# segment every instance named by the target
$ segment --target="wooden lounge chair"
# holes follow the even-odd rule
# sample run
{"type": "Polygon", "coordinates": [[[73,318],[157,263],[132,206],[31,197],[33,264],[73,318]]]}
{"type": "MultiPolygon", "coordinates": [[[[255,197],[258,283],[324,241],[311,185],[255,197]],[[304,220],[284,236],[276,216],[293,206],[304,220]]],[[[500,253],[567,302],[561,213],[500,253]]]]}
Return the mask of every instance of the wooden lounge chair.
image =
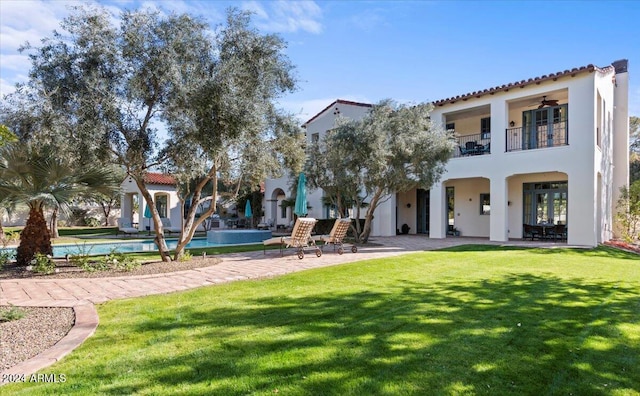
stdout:
{"type": "MultiPolygon", "coordinates": [[[[338,254],[344,254],[344,246],[343,241],[346,235],[351,224],[351,220],[348,218],[340,219],[339,217],[335,222],[329,235],[322,235],[313,237],[315,242],[321,241],[325,243],[320,247],[324,248],[323,247],[328,244],[332,244],[335,251],[336,245],[338,248],[338,254]]],[[[354,254],[358,251],[356,245],[352,245],[351,250],[354,254]]]]}
{"type": "MultiPolygon", "coordinates": [[[[263,242],[264,247],[269,246],[278,245],[280,248],[281,255],[283,255],[283,249],[292,247],[296,249],[299,260],[300,259],[304,258],[304,248],[309,247],[314,247],[317,258],[321,256],[322,252],[320,248],[316,246],[315,242],[311,236],[311,233],[317,221],[315,218],[298,218],[293,228],[291,236],[276,237],[268,239],[263,242]]],[[[266,248],[264,252],[266,253],[266,248]]]]}
{"type": "Polygon", "coordinates": [[[170,234],[173,233],[181,233],[182,231],[181,227],[173,227],[169,218],[161,218],[161,220],[163,227],[164,232],[166,232],[170,234]]]}
{"type": "Polygon", "coordinates": [[[137,235],[140,231],[138,229],[132,226],[131,221],[130,221],[126,219],[120,218],[117,220],[118,226],[118,230],[116,234],[122,233],[126,236],[127,235],[133,235],[133,234],[137,235]]]}

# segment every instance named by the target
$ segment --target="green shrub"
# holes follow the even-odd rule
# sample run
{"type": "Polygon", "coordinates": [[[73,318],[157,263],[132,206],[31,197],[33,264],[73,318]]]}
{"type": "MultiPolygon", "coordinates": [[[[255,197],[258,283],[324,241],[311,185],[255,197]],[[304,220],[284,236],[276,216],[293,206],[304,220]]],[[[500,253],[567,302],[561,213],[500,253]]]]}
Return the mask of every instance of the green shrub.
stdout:
{"type": "Polygon", "coordinates": [[[87,253],[74,256],[71,257],[71,262],[77,266],[88,272],[101,271],[106,271],[112,269],[119,271],[130,271],[138,268],[141,266],[139,262],[132,257],[122,253],[118,252],[114,249],[108,254],[104,256],[89,256],[87,253]]]}
{"type": "Polygon", "coordinates": [[[109,254],[101,258],[106,266],[115,270],[122,271],[130,271],[136,269],[140,267],[140,263],[132,257],[123,253],[117,252],[114,248],[109,254]]]}
{"type": "Polygon", "coordinates": [[[0,251],[0,270],[7,264],[12,261],[15,257],[15,254],[12,252],[4,251],[0,251]]]}
{"type": "Polygon", "coordinates": [[[17,231],[8,231],[6,232],[5,233],[5,243],[17,243],[20,239],[20,233],[17,231]]]}
{"type": "Polygon", "coordinates": [[[181,256],[178,259],[179,262],[184,262],[189,261],[192,259],[192,255],[190,251],[186,250],[185,250],[181,256]]]}
{"type": "Polygon", "coordinates": [[[97,218],[92,217],[88,217],[84,219],[85,225],[91,227],[98,227],[102,224],[100,222],[97,218]]]}
{"type": "Polygon", "coordinates": [[[31,261],[32,271],[38,273],[46,274],[50,274],[55,272],[55,264],[49,255],[45,255],[38,252],[31,261]]]}
{"type": "Polygon", "coordinates": [[[21,319],[22,318],[26,315],[25,311],[17,307],[13,306],[8,310],[6,311],[0,311],[0,323],[12,321],[21,319]]]}

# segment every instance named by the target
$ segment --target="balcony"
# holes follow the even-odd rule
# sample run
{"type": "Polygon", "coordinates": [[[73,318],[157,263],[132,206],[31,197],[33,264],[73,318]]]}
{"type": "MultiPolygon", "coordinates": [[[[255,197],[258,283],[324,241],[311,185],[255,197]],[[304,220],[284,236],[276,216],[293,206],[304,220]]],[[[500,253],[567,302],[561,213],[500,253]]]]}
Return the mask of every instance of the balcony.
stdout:
{"type": "Polygon", "coordinates": [[[473,134],[461,136],[457,136],[456,139],[457,147],[453,155],[454,158],[476,156],[483,155],[487,155],[491,153],[490,148],[490,133],[485,133],[481,134],[473,134]]]}
{"type": "Polygon", "coordinates": [[[505,150],[508,152],[526,150],[555,147],[568,145],[568,123],[566,118],[553,120],[556,122],[535,125],[533,124],[528,124],[523,127],[519,127],[506,129],[506,146],[505,150]]]}

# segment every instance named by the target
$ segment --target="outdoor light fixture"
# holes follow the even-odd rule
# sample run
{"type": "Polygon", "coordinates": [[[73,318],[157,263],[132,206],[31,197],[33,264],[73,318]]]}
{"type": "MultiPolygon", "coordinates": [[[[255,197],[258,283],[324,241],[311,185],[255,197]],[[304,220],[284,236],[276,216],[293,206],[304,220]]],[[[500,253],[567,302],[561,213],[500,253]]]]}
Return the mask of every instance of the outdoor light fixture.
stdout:
{"type": "Polygon", "coordinates": [[[514,127],[515,126],[515,122],[513,121],[511,121],[509,125],[511,126],[509,127],[514,127]]]}

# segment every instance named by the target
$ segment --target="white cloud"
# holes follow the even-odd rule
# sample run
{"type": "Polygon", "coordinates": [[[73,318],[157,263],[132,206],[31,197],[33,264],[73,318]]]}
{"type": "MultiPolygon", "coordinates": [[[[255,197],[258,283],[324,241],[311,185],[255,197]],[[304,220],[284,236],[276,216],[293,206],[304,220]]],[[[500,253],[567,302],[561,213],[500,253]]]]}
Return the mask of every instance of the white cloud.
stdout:
{"type": "Polygon", "coordinates": [[[251,11],[255,13],[255,22],[257,27],[262,30],[280,33],[290,33],[300,31],[305,31],[311,33],[318,34],[322,32],[322,25],[320,21],[322,18],[322,11],[318,5],[313,1],[290,1],[281,0],[274,2],[267,2],[267,8],[255,1],[249,1],[242,4],[243,9],[251,11]]]}

